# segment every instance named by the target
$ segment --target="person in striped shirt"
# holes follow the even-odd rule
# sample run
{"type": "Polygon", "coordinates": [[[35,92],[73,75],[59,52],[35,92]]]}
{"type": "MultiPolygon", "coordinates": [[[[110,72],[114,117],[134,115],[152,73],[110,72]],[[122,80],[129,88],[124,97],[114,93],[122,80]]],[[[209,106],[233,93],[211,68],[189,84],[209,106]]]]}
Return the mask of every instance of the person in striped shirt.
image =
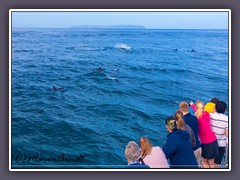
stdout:
{"type": "Polygon", "coordinates": [[[212,130],[215,134],[217,138],[219,149],[219,154],[217,158],[215,158],[215,168],[221,168],[221,163],[224,155],[226,151],[226,149],[228,138],[227,140],[228,134],[228,116],[226,115],[225,114],[227,108],[227,104],[223,101],[218,101],[215,107],[216,108],[216,112],[212,113],[210,113],[210,122],[212,130]]]}

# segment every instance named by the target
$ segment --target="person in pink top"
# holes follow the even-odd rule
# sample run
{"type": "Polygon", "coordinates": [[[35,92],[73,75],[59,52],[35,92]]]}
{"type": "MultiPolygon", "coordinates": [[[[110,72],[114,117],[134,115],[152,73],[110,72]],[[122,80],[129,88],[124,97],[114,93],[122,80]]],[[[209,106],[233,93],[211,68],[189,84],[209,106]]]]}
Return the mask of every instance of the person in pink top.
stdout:
{"type": "Polygon", "coordinates": [[[141,156],[139,160],[140,160],[140,163],[145,164],[149,166],[151,167],[149,168],[169,168],[169,166],[165,155],[161,148],[158,146],[152,147],[152,145],[149,139],[145,137],[141,137],[139,141],[140,142],[141,156]]]}
{"type": "Polygon", "coordinates": [[[204,111],[204,103],[201,101],[196,101],[196,107],[192,101],[190,104],[190,105],[194,111],[199,123],[199,138],[201,142],[202,152],[201,157],[202,155],[202,162],[203,168],[214,168],[214,159],[218,156],[219,152],[218,147],[218,143],[216,137],[211,128],[210,121],[210,116],[208,112],[206,111],[204,111]]]}

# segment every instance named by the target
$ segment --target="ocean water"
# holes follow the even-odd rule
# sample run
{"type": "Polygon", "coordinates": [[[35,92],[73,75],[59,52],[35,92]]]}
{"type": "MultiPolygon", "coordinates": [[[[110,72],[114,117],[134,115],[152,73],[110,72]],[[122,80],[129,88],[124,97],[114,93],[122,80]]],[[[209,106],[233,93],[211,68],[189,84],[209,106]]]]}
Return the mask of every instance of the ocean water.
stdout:
{"type": "Polygon", "coordinates": [[[12,145],[11,151],[13,168],[100,168],[113,168],[124,167],[127,163],[124,154],[125,147],[130,140],[138,141],[140,137],[147,136],[155,146],[163,146],[166,141],[167,133],[164,122],[167,116],[173,115],[181,101],[201,100],[206,103],[213,97],[217,97],[221,100],[228,102],[228,81],[229,77],[228,56],[228,30],[174,30],[88,29],[12,29],[12,119],[11,123],[12,145]],[[85,155],[82,161],[55,161],[50,159],[58,159],[61,155],[67,158],[72,159],[85,155]],[[53,86],[65,89],[57,91],[52,90],[53,86]]]}

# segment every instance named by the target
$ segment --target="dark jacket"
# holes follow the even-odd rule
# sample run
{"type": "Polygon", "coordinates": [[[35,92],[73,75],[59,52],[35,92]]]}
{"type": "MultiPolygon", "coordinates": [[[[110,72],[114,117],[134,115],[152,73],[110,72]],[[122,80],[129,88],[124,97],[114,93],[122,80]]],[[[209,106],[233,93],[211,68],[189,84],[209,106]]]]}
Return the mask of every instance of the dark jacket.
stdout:
{"type": "Polygon", "coordinates": [[[195,136],[196,144],[193,148],[194,151],[200,147],[201,146],[200,143],[198,135],[198,119],[194,116],[189,113],[188,112],[185,116],[184,114],[184,120],[186,124],[190,126],[193,131],[195,136]]]}
{"type": "Polygon", "coordinates": [[[194,154],[192,149],[190,141],[189,142],[190,137],[187,131],[185,130],[177,129],[168,134],[167,137],[167,141],[163,148],[162,148],[166,156],[166,158],[170,160],[170,167],[173,168],[198,168],[198,165],[194,154]]]}

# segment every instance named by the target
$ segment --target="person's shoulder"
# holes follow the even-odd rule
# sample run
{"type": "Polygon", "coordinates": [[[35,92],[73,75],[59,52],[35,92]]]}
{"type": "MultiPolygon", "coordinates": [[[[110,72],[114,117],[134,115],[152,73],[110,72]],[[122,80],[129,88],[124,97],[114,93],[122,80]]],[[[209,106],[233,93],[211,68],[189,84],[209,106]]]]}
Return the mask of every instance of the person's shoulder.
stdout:
{"type": "Polygon", "coordinates": [[[162,152],[162,148],[158,146],[154,146],[153,148],[152,146],[152,151],[155,152],[162,152]]]}
{"type": "Polygon", "coordinates": [[[214,113],[210,113],[210,116],[211,118],[214,117],[212,118],[217,117],[219,116],[219,113],[215,112],[214,113]]]}
{"type": "Polygon", "coordinates": [[[220,120],[225,121],[223,122],[228,123],[228,116],[224,114],[220,114],[220,120]]]}
{"type": "Polygon", "coordinates": [[[221,114],[221,115],[224,120],[228,120],[228,116],[225,114],[221,114]]]}
{"type": "Polygon", "coordinates": [[[151,148],[156,149],[158,150],[162,148],[158,146],[155,146],[151,148]]]}
{"type": "Polygon", "coordinates": [[[197,122],[197,117],[194,115],[190,114],[190,118],[196,120],[197,122]]]}
{"type": "Polygon", "coordinates": [[[176,143],[177,143],[177,144],[182,142],[182,140],[187,141],[189,141],[190,136],[188,131],[187,130],[177,129],[174,134],[174,136],[170,139],[173,141],[176,143]]]}
{"type": "Polygon", "coordinates": [[[192,113],[189,113],[185,115],[184,118],[188,119],[195,120],[197,121],[197,117],[196,116],[191,114],[192,113]]]}
{"type": "Polygon", "coordinates": [[[147,165],[146,165],[141,165],[141,168],[146,168],[147,169],[151,167],[147,165]]]}
{"type": "Polygon", "coordinates": [[[204,111],[202,116],[205,118],[209,118],[210,120],[210,114],[206,111],[204,111]]]}
{"type": "Polygon", "coordinates": [[[155,148],[154,151],[155,154],[158,154],[158,156],[161,155],[159,156],[164,155],[165,156],[164,152],[162,148],[158,146],[156,146],[152,148],[155,148]]]}
{"type": "Polygon", "coordinates": [[[217,112],[213,112],[215,113],[210,113],[210,116],[211,118],[218,115],[217,112]]]}
{"type": "Polygon", "coordinates": [[[147,165],[138,163],[133,163],[135,164],[131,164],[126,167],[127,168],[132,168],[136,169],[141,168],[151,168],[147,165]]]}
{"type": "Polygon", "coordinates": [[[176,138],[183,135],[187,134],[189,133],[185,130],[179,129],[175,129],[177,130],[172,131],[171,136],[171,138],[176,138]]]}
{"type": "Polygon", "coordinates": [[[211,114],[211,119],[217,119],[221,120],[228,121],[228,116],[224,114],[215,112],[211,114]]]}
{"type": "Polygon", "coordinates": [[[178,134],[177,129],[173,131],[167,135],[167,139],[171,141],[172,140],[176,139],[179,135],[178,134]]]}

